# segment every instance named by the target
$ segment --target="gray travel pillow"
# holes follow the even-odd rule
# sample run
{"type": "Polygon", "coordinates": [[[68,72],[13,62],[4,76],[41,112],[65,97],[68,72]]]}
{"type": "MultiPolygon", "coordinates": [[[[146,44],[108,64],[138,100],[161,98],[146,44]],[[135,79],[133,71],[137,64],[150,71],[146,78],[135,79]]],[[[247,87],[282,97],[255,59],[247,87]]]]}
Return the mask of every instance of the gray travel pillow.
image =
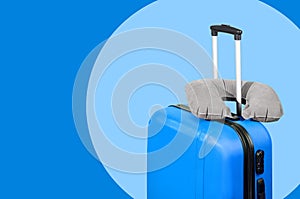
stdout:
{"type": "MultiPolygon", "coordinates": [[[[233,118],[230,109],[226,105],[224,101],[236,98],[236,82],[233,80],[209,79],[205,79],[201,80],[198,80],[186,85],[186,94],[191,112],[196,116],[200,118],[212,120],[217,120],[227,118],[233,118]]],[[[242,81],[242,93],[243,103],[245,106],[242,112],[242,117],[245,119],[251,119],[262,122],[271,122],[279,120],[283,114],[283,109],[279,98],[273,89],[267,85],[256,82],[250,82],[242,81]]]]}

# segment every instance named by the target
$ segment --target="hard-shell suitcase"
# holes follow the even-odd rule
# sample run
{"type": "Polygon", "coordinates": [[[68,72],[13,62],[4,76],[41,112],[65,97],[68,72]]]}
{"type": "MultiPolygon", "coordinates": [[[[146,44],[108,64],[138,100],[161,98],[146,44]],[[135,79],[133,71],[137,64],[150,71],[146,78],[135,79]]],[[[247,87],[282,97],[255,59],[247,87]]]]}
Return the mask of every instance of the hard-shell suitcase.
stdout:
{"type": "MultiPolygon", "coordinates": [[[[147,182],[148,186],[147,199],[266,199],[272,199],[272,149],[270,136],[266,128],[259,122],[251,120],[245,120],[240,117],[233,119],[226,119],[222,121],[210,121],[197,118],[189,111],[189,107],[182,105],[173,105],[160,110],[153,114],[149,122],[148,134],[152,136],[148,138],[148,159],[147,163],[148,169],[147,182]]],[[[235,28],[228,26],[223,25],[219,26],[213,26],[215,32],[223,32],[235,35],[236,46],[237,84],[241,85],[241,70],[240,49],[241,31],[235,28]]],[[[213,47],[214,77],[217,78],[217,34],[212,34],[213,38],[213,47]]],[[[241,114],[241,87],[237,85],[237,113],[241,114]]]]}

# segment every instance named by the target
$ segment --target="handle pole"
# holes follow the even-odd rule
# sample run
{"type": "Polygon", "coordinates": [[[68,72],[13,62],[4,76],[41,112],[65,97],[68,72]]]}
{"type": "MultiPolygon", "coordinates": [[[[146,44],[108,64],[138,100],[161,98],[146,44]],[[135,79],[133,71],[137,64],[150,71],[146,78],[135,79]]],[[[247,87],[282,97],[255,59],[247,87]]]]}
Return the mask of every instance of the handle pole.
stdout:
{"type": "Polygon", "coordinates": [[[242,82],[241,65],[241,41],[239,40],[235,40],[236,56],[236,90],[237,110],[237,114],[240,115],[241,115],[242,107],[242,95],[241,90],[242,82]]]}
{"type": "Polygon", "coordinates": [[[236,53],[235,51],[236,59],[236,97],[237,105],[236,112],[237,110],[237,115],[241,116],[242,112],[242,96],[241,89],[242,85],[241,62],[241,40],[243,31],[234,27],[227,25],[221,24],[223,25],[214,25],[210,27],[211,31],[212,38],[213,52],[213,69],[214,79],[218,79],[218,48],[217,37],[220,32],[229,34],[234,35],[235,45],[236,53]]]}
{"type": "Polygon", "coordinates": [[[218,37],[216,36],[212,36],[212,49],[213,53],[212,51],[213,63],[213,75],[214,79],[218,79],[218,37]]]}

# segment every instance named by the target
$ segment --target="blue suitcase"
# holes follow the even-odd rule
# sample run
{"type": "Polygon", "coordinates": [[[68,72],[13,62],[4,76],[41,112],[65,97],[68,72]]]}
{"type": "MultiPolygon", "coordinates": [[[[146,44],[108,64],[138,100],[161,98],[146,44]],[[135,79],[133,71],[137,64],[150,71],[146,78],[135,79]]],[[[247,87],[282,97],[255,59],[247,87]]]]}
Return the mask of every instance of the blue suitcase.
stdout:
{"type": "MultiPolygon", "coordinates": [[[[147,165],[148,169],[147,182],[148,189],[147,194],[147,199],[266,199],[272,199],[272,147],[270,135],[265,127],[259,122],[251,120],[245,120],[240,117],[233,119],[228,119],[217,121],[209,121],[195,117],[186,105],[173,105],[155,112],[149,121],[148,132],[149,136],[148,143],[148,158],[147,165]]],[[[233,33],[236,29],[228,27],[220,26],[219,32],[234,34],[235,36],[237,50],[236,55],[240,56],[239,48],[240,36],[233,33]]],[[[241,112],[241,99],[237,99],[238,104],[237,108],[238,116],[241,112]]],[[[237,59],[237,71],[240,72],[240,59],[237,59]]],[[[216,35],[213,35],[213,46],[216,47],[216,35]]],[[[213,54],[214,63],[216,63],[216,52],[214,49],[213,54]]],[[[240,74],[237,73],[237,81],[240,80],[240,74]]],[[[216,67],[213,76],[217,77],[216,67]]]]}

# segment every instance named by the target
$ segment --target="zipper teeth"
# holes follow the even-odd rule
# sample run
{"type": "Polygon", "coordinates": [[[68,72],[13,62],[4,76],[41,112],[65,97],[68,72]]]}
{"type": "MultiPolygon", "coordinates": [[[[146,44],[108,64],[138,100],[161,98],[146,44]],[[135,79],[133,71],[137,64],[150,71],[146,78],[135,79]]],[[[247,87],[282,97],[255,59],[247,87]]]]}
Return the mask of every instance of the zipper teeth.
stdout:
{"type": "Polygon", "coordinates": [[[243,146],[244,154],[244,199],[254,199],[254,172],[253,174],[254,168],[254,160],[253,156],[254,152],[254,147],[251,139],[249,135],[245,129],[240,125],[227,120],[226,119],[225,124],[226,124],[233,128],[237,133],[241,140],[243,146]]]}
{"type": "Polygon", "coordinates": [[[237,124],[234,125],[238,126],[245,137],[247,141],[248,145],[248,149],[249,151],[248,156],[249,164],[247,165],[248,169],[248,171],[246,175],[248,176],[248,180],[250,180],[247,182],[249,187],[249,194],[248,198],[250,199],[254,199],[255,197],[254,192],[255,194],[255,185],[254,180],[255,182],[254,169],[254,145],[250,136],[246,130],[241,126],[237,124]]]}

